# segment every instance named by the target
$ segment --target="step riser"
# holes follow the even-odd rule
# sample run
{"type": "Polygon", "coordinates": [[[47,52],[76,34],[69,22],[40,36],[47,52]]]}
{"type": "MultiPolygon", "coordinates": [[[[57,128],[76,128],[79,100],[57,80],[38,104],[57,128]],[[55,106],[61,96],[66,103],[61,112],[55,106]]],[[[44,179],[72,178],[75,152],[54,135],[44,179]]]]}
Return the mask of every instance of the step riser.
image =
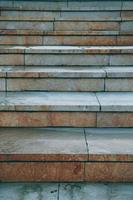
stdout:
{"type": "Polygon", "coordinates": [[[98,2],[100,1],[70,1],[72,0],[66,1],[68,0],[60,1],[62,0],[58,1],[55,2],[54,0],[49,2],[47,1],[44,2],[40,1],[34,2],[36,1],[3,1],[3,0],[0,2],[0,6],[5,7],[11,8],[12,9],[13,7],[17,9],[17,8],[23,10],[21,9],[30,10],[50,10],[48,9],[55,10],[65,9],[86,10],[122,10],[131,10],[133,5],[133,2],[131,1],[111,1],[105,1],[105,0],[98,2]]]}
{"type": "Polygon", "coordinates": [[[15,21],[11,20],[13,21],[0,21],[0,28],[3,29],[21,29],[36,30],[36,29],[44,31],[118,31],[121,33],[125,33],[132,32],[133,34],[133,23],[132,21],[128,22],[90,22],[66,21],[54,21],[56,22],[48,21],[43,21],[45,22],[37,21],[15,21]]]}
{"type": "Polygon", "coordinates": [[[78,45],[82,46],[93,45],[111,45],[129,45],[129,46],[133,45],[133,37],[131,36],[18,36],[20,35],[15,36],[11,35],[10,36],[2,35],[4,36],[0,36],[0,45],[40,45],[38,46],[43,45],[45,46],[50,45],[78,45]]]}
{"type": "Polygon", "coordinates": [[[123,112],[33,112],[35,111],[29,112],[9,112],[5,111],[7,112],[0,112],[0,127],[109,127],[133,127],[133,113],[123,112]]]}
{"type": "Polygon", "coordinates": [[[44,66],[88,66],[123,66],[127,65],[128,66],[132,66],[133,64],[133,58],[132,54],[116,54],[111,55],[105,54],[77,54],[73,53],[69,54],[44,54],[24,54],[15,54],[11,53],[13,54],[0,54],[0,64],[1,66],[6,65],[20,65],[33,66],[37,65],[44,66]]]}
{"type": "Polygon", "coordinates": [[[48,79],[40,79],[38,78],[34,79],[27,78],[29,79],[23,78],[10,78],[6,79],[4,78],[0,78],[0,91],[77,91],[75,92],[84,91],[92,92],[99,91],[106,91],[110,92],[115,91],[121,91],[121,92],[125,91],[129,91],[129,92],[133,91],[133,80],[129,78],[115,79],[117,78],[112,79],[92,78],[94,79],[89,78],[87,79],[81,78],[83,79],[75,79],[71,78],[63,79],[56,78],[48,79]]]}
{"type": "Polygon", "coordinates": [[[132,182],[133,178],[133,163],[122,163],[112,162],[108,163],[104,162],[103,163],[95,162],[97,163],[89,162],[86,163],[82,162],[50,162],[46,163],[36,162],[25,163],[13,162],[8,162],[10,163],[2,162],[4,163],[0,163],[0,181],[9,182],[29,182],[34,181],[38,182],[49,181],[47,182],[52,181],[56,182],[65,181],[69,182],[70,181],[77,181],[84,182],[82,181],[99,182],[132,182]]]}
{"type": "Polygon", "coordinates": [[[59,19],[66,20],[76,20],[99,21],[123,21],[127,20],[128,21],[133,20],[132,11],[101,11],[103,12],[95,11],[59,11],[20,11],[7,11],[1,10],[1,18],[4,17],[9,17],[9,19],[13,17],[23,17],[28,19],[28,17],[33,18],[36,20],[40,18],[39,17],[43,19],[43,16],[45,20],[45,17],[55,18],[53,19],[57,20],[61,20],[59,19]]]}

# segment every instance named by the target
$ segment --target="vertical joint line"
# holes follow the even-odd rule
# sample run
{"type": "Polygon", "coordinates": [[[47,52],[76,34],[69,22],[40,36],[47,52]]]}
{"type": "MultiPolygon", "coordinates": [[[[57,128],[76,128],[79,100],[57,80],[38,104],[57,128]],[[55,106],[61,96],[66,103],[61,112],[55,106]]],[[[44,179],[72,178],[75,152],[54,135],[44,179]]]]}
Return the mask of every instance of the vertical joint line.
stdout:
{"type": "Polygon", "coordinates": [[[89,159],[89,146],[87,140],[87,138],[85,128],[83,129],[84,131],[84,135],[86,146],[88,157],[88,161],[89,159]]]}
{"type": "Polygon", "coordinates": [[[7,92],[7,81],[8,73],[6,71],[5,83],[5,92],[7,92]]]}
{"type": "Polygon", "coordinates": [[[25,59],[25,55],[26,53],[24,48],[24,68],[24,70],[26,66],[25,65],[26,64],[25,59]]]}
{"type": "Polygon", "coordinates": [[[57,200],[61,199],[60,198],[59,196],[60,192],[60,183],[58,183],[58,189],[57,200]]]}

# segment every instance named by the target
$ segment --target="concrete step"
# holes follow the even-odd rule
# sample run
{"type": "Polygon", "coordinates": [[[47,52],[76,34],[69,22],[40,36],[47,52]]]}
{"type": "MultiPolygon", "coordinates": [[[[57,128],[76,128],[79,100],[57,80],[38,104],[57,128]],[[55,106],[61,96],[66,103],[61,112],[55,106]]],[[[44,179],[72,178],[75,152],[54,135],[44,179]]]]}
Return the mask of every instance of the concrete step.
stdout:
{"type": "Polygon", "coordinates": [[[34,66],[38,65],[43,66],[77,66],[108,66],[106,65],[113,66],[132,66],[133,64],[133,57],[132,55],[133,51],[133,47],[131,46],[64,46],[66,47],[60,46],[38,46],[32,47],[18,46],[15,46],[11,47],[0,47],[0,66],[7,65],[12,65],[10,66],[19,65],[23,65],[34,66]]]}
{"type": "Polygon", "coordinates": [[[77,20],[67,19],[60,19],[56,20],[52,17],[42,17],[38,18],[32,17],[19,17],[11,17],[5,16],[7,17],[0,17],[0,28],[3,29],[21,29],[26,30],[24,29],[33,30],[52,31],[117,31],[125,33],[129,32],[133,33],[133,21],[92,21],[94,20],[86,21],[81,19],[77,20]]]}
{"type": "Polygon", "coordinates": [[[122,10],[114,11],[84,11],[86,10],[78,11],[72,10],[46,11],[25,11],[7,10],[1,10],[0,22],[1,21],[57,21],[61,20],[80,21],[118,21],[118,22],[123,21],[131,21],[133,20],[133,16],[132,11],[120,11],[122,10]]]}
{"type": "Polygon", "coordinates": [[[56,1],[54,0],[50,1],[44,0],[46,1],[27,1],[29,0],[23,1],[17,1],[1,0],[0,5],[3,8],[1,9],[26,10],[37,10],[41,11],[41,10],[45,11],[50,10],[67,10],[69,9],[81,11],[81,10],[105,11],[105,10],[107,11],[112,10],[110,11],[119,10],[133,10],[133,5],[132,1],[127,0],[121,1],[122,0],[111,1],[113,0],[106,1],[104,0],[100,1],[96,0],[92,1],[85,1],[87,0],[81,1],[66,0],[60,1],[62,0],[56,1]]]}
{"type": "Polygon", "coordinates": [[[65,181],[67,182],[74,181],[107,182],[133,182],[133,148],[132,144],[133,138],[133,129],[116,129],[106,128],[102,129],[94,128],[86,128],[88,129],[81,128],[79,129],[67,128],[6,128],[0,128],[0,181],[9,182],[28,182],[32,181],[36,182],[51,181],[65,181]]]}
{"type": "Polygon", "coordinates": [[[0,45],[25,45],[23,46],[32,45],[36,46],[35,45],[39,46],[44,45],[42,46],[57,45],[78,45],[83,46],[88,45],[101,46],[99,45],[106,46],[112,45],[116,46],[118,45],[119,46],[121,45],[126,46],[132,46],[133,44],[133,36],[131,35],[123,35],[125,36],[119,35],[104,35],[104,32],[103,35],[80,35],[80,33],[76,35],[65,35],[65,33],[62,33],[62,35],[54,34],[54,33],[50,35],[49,34],[41,35],[17,35],[7,34],[9,35],[4,34],[0,36],[0,45]]]}
{"type": "Polygon", "coordinates": [[[69,182],[70,183],[65,183],[59,182],[61,183],[1,183],[0,192],[1,195],[0,200],[6,199],[7,200],[12,200],[10,199],[17,200],[20,196],[23,200],[24,199],[31,197],[35,199],[39,198],[41,196],[42,200],[46,199],[49,200],[51,199],[56,200],[60,199],[61,200],[69,200],[76,199],[77,197],[81,200],[84,195],[84,200],[94,200],[94,198],[96,198],[100,200],[105,200],[109,198],[113,200],[118,199],[124,199],[132,200],[133,194],[133,184],[131,183],[104,183],[106,182],[100,183],[88,183],[90,182],[82,183],[75,183],[69,182]],[[73,198],[72,196],[73,193],[73,198]]]}
{"type": "Polygon", "coordinates": [[[133,67],[104,67],[100,68],[82,67],[41,67],[37,66],[33,67],[24,66],[12,67],[7,67],[3,66],[5,67],[0,67],[0,91],[78,91],[76,92],[83,91],[95,91],[93,92],[100,91],[133,91],[133,67]]]}
{"type": "Polygon", "coordinates": [[[46,127],[50,126],[71,127],[133,127],[133,119],[132,121],[133,113],[133,92],[102,92],[96,93],[82,92],[77,92],[73,93],[69,92],[0,92],[0,127],[46,127]]]}

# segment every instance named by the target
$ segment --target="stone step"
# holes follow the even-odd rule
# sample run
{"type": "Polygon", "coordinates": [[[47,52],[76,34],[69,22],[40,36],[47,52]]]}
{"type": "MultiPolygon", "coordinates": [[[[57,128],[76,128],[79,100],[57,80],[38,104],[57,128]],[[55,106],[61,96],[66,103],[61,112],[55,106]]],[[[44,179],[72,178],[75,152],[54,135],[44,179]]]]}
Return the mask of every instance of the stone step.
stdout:
{"type": "Polygon", "coordinates": [[[133,2],[129,0],[123,0],[125,1],[118,0],[114,1],[110,0],[108,1],[104,0],[100,1],[96,0],[92,1],[88,1],[84,0],[85,1],[62,0],[56,1],[54,0],[50,1],[44,0],[46,1],[40,1],[40,0],[36,2],[37,1],[17,1],[11,0],[13,1],[5,0],[1,0],[0,5],[2,9],[15,10],[37,10],[41,11],[42,10],[46,11],[49,10],[55,11],[53,10],[71,10],[69,9],[75,10],[82,11],[80,10],[99,11],[103,11],[126,10],[133,10],[133,2]]]}
{"type": "Polygon", "coordinates": [[[133,148],[132,144],[133,138],[133,129],[126,129],[118,128],[120,129],[105,128],[101,129],[95,128],[82,128],[78,129],[68,128],[0,128],[0,181],[11,182],[28,182],[32,181],[36,182],[49,181],[54,181],[59,182],[64,181],[68,182],[73,181],[107,182],[132,182],[133,178],[133,148]]]}
{"type": "Polygon", "coordinates": [[[35,67],[28,67],[22,66],[24,67],[0,67],[0,91],[78,91],[76,92],[83,91],[95,91],[93,92],[100,91],[133,91],[133,67],[108,67],[98,68],[92,67],[94,68],[88,67],[42,67],[37,66],[35,67]]]}
{"type": "Polygon", "coordinates": [[[127,46],[132,46],[133,44],[133,36],[131,35],[123,35],[125,36],[119,35],[104,35],[104,32],[103,35],[62,35],[55,35],[53,32],[53,35],[48,35],[50,34],[44,35],[5,35],[7,34],[0,35],[0,45],[25,45],[23,46],[32,45],[36,45],[36,46],[40,45],[44,46],[55,45],[81,45],[79,46],[92,45],[98,46],[102,45],[107,46],[111,45],[120,46],[120,45],[127,46]]]}
{"type": "Polygon", "coordinates": [[[86,11],[82,10],[82,11],[69,10],[65,11],[66,10],[56,11],[23,11],[5,10],[1,10],[0,22],[1,21],[56,21],[60,20],[81,21],[121,21],[131,21],[133,20],[133,16],[132,11],[90,11],[86,11]]]}
{"type": "Polygon", "coordinates": [[[115,21],[93,21],[73,20],[63,20],[65,19],[55,20],[54,18],[50,17],[40,18],[26,17],[0,17],[0,28],[3,29],[24,29],[33,30],[52,31],[117,31],[125,33],[130,32],[133,34],[133,21],[115,21]]]}
{"type": "Polygon", "coordinates": [[[43,66],[77,66],[108,66],[106,65],[113,66],[132,66],[133,64],[133,57],[132,55],[133,51],[133,47],[131,46],[63,46],[37,46],[31,47],[19,46],[7,47],[9,46],[5,47],[0,47],[0,66],[6,65],[10,65],[12,66],[17,65],[21,65],[34,66],[38,65],[43,66]]]}
{"type": "Polygon", "coordinates": [[[49,127],[47,126],[60,127],[133,127],[133,92],[101,92],[97,93],[81,92],[73,92],[75,93],[67,92],[0,92],[0,126],[3,127],[49,127]]]}

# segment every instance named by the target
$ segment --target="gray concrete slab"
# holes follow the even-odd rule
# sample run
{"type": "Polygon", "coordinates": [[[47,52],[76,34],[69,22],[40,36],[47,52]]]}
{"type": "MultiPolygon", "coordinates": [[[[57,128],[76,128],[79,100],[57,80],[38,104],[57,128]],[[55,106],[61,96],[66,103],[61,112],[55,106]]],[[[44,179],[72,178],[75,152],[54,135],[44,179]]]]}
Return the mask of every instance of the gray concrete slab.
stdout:
{"type": "Polygon", "coordinates": [[[112,111],[121,112],[132,112],[133,110],[133,92],[125,92],[127,93],[123,92],[99,92],[101,93],[96,93],[96,95],[98,99],[101,106],[101,111],[105,111],[114,112],[112,111]]]}
{"type": "MultiPolygon", "coordinates": [[[[68,92],[22,92],[8,92],[10,93],[5,93],[5,98],[0,98],[0,110],[6,110],[31,111],[99,111],[99,104],[96,97],[94,93],[89,93],[85,92],[81,93],[77,92],[74,93],[68,92]]],[[[4,92],[0,94],[4,95],[4,92]]]]}
{"type": "Polygon", "coordinates": [[[84,129],[68,128],[20,128],[22,129],[16,128],[0,128],[0,154],[20,155],[18,159],[19,160],[26,160],[30,161],[32,158],[32,162],[34,160],[39,160],[39,161],[43,160],[52,161],[71,161],[69,160],[76,161],[83,160],[83,161],[88,159],[88,155],[86,143],[84,133],[84,129]],[[40,155],[42,156],[37,156],[40,155]]]}
{"type": "Polygon", "coordinates": [[[92,128],[85,129],[87,141],[90,155],[93,154],[98,157],[100,154],[102,157],[102,154],[104,159],[105,157],[105,155],[110,155],[111,159],[114,157],[111,155],[118,155],[122,157],[122,156],[126,154],[129,155],[133,155],[133,129],[123,128],[92,128]]]}
{"type": "Polygon", "coordinates": [[[49,183],[51,184],[45,183],[28,183],[30,184],[22,183],[23,184],[13,183],[9,184],[7,183],[3,183],[5,184],[0,184],[0,200],[46,200],[44,199],[51,200],[57,200],[58,198],[58,184],[53,183],[55,184],[49,183]]]}
{"type": "Polygon", "coordinates": [[[106,67],[104,68],[107,74],[107,77],[112,78],[133,78],[133,67],[129,67],[125,66],[127,67],[106,67]]]}
{"type": "Polygon", "coordinates": [[[131,183],[116,183],[112,184],[102,183],[61,183],[59,189],[59,195],[58,192],[58,184],[54,183],[27,183],[29,184],[23,183],[1,183],[0,186],[0,200],[47,200],[78,200],[123,200],[127,199],[128,200],[132,200],[133,198],[133,184],[131,183]]]}

